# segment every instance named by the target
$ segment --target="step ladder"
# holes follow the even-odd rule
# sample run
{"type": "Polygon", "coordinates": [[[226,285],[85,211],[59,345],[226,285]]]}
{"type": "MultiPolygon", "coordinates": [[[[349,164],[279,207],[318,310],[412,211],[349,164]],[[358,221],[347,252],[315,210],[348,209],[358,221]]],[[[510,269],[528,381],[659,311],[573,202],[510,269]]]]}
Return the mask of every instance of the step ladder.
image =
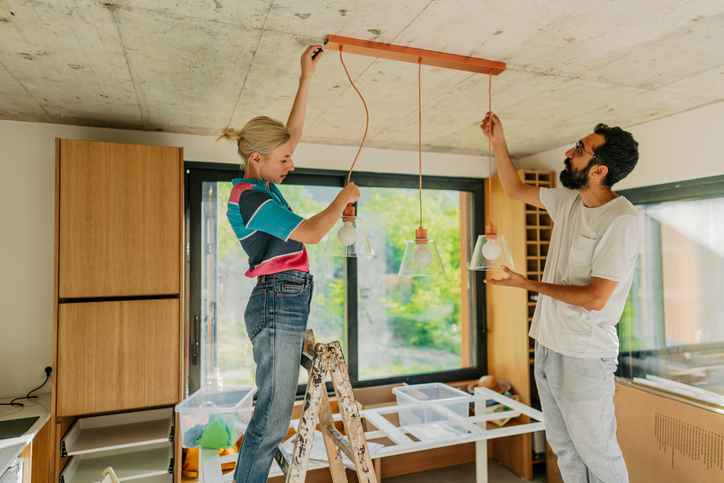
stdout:
{"type": "Polygon", "coordinates": [[[342,457],[342,453],[353,462],[359,483],[378,483],[369,452],[358,408],[350,382],[349,376],[341,347],[338,341],[327,343],[315,343],[313,330],[306,330],[305,343],[300,363],[310,373],[302,413],[300,417],[293,451],[291,455],[280,445],[277,450],[275,458],[286,477],[286,483],[304,483],[310,456],[312,443],[318,420],[320,424],[333,483],[347,483],[342,457]],[[335,428],[331,406],[327,394],[325,382],[328,371],[330,373],[346,435],[346,438],[335,428]]]}

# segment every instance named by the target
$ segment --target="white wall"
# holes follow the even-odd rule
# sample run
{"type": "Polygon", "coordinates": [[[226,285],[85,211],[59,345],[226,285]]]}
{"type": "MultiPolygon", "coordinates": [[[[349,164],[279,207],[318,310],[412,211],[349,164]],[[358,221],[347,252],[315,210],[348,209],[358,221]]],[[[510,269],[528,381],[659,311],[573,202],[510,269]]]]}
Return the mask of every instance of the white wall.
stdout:
{"type": "MultiPolygon", "coordinates": [[[[709,106],[633,127],[620,126],[630,131],[639,143],[640,159],[633,173],[613,187],[617,190],[668,183],[677,181],[707,177],[724,174],[724,148],[721,141],[724,136],[724,101],[709,106]]],[[[572,139],[570,144],[515,161],[516,167],[559,171],[563,168],[564,154],[577,140],[572,139]]],[[[593,126],[582,126],[581,138],[588,134],[593,126]]]]}
{"type": "MultiPolygon", "coordinates": [[[[230,143],[220,143],[214,151],[212,137],[6,121],[0,121],[0,398],[24,395],[44,381],[38,375],[40,365],[52,363],[53,272],[54,254],[55,138],[157,145],[183,146],[186,161],[238,163],[238,156],[230,143]]],[[[423,174],[471,177],[487,177],[487,162],[476,156],[423,153],[423,174]]],[[[296,166],[323,169],[349,169],[358,148],[300,144],[294,157],[296,166]]],[[[372,149],[363,149],[355,170],[416,174],[418,169],[418,154],[413,152],[372,149]]],[[[51,392],[49,382],[39,393],[51,392]]]]}

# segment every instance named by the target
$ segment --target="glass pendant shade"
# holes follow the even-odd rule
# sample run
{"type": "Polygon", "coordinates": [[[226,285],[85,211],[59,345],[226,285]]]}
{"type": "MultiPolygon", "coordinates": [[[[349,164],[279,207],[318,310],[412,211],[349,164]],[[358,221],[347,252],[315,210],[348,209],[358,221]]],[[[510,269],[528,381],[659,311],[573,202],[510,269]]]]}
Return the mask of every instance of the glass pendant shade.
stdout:
{"type": "Polygon", "coordinates": [[[354,215],[355,211],[353,207],[348,206],[343,214],[337,221],[332,229],[329,233],[323,251],[323,255],[329,256],[352,257],[361,257],[370,258],[375,255],[370,246],[362,218],[354,215]]]}
{"type": "Polygon", "coordinates": [[[499,270],[504,265],[512,270],[516,269],[504,236],[497,234],[497,229],[494,225],[490,224],[485,227],[486,234],[478,237],[469,266],[469,270],[499,270]]]}
{"type": "Polygon", "coordinates": [[[436,244],[434,240],[427,238],[426,230],[421,228],[416,231],[416,238],[408,240],[399,272],[398,276],[434,276],[446,274],[436,244]]]}

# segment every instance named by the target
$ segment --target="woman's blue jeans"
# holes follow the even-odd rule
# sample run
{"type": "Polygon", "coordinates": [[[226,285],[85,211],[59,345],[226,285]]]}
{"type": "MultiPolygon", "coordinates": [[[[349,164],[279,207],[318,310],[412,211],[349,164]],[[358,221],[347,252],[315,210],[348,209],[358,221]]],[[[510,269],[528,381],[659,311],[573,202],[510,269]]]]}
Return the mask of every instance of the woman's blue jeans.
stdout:
{"type": "Polygon", "coordinates": [[[244,315],[247,332],[253,346],[253,354],[256,365],[256,382],[259,392],[252,417],[243,439],[234,477],[235,483],[266,483],[277,447],[288,433],[298,382],[301,356],[313,290],[313,278],[310,274],[294,270],[290,270],[270,275],[263,275],[252,292],[244,315]]]}

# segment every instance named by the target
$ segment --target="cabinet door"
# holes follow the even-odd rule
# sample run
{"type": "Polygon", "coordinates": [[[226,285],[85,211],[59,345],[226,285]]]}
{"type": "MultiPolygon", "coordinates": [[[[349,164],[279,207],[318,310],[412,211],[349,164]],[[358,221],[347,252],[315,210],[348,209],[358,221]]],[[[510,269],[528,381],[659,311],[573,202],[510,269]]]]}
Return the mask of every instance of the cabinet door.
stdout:
{"type": "Polygon", "coordinates": [[[158,300],[144,300],[61,304],[59,308],[58,339],[57,415],[61,417],[175,404],[179,402],[179,299],[162,299],[158,300]]]}
{"type": "Polygon", "coordinates": [[[181,207],[180,181],[181,171],[180,149],[176,148],[65,140],[61,140],[59,158],[59,298],[74,298],[175,294],[180,293],[181,207]]]}

